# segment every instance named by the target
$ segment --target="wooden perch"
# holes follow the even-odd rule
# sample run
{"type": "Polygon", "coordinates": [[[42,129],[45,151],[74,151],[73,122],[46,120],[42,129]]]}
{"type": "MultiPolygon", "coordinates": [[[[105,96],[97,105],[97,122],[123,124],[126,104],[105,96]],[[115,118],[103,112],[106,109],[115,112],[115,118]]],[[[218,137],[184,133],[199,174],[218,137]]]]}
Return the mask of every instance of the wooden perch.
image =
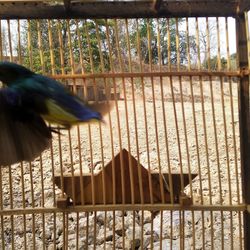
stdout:
{"type": "MultiPolygon", "coordinates": [[[[72,176],[72,174],[67,174],[62,177],[59,175],[55,175],[54,180],[55,184],[60,188],[62,188],[61,178],[62,179],[64,191],[68,197],[72,199],[75,205],[94,204],[132,204],[132,195],[131,182],[133,182],[134,198],[134,203],[138,204],[143,203],[162,203],[160,180],[161,177],[158,172],[151,172],[152,188],[152,202],[151,200],[149,178],[150,172],[140,164],[138,162],[126,149],[124,149],[115,156],[113,162],[112,160],[104,167],[104,173],[101,171],[93,176],[93,186],[92,183],[92,178],[91,174],[84,174],[82,177],[82,184],[81,182],[81,178],[79,174],[72,176]],[[138,171],[141,171],[141,180],[142,188],[140,191],[140,184],[138,171]],[[81,193],[81,185],[84,187],[81,193]],[[115,178],[113,178],[113,171],[115,174],[115,178]],[[122,173],[124,177],[122,183],[122,173]],[[104,176],[104,185],[103,182],[103,174],[104,176]]],[[[183,199],[183,191],[181,187],[181,175],[176,173],[170,175],[167,173],[162,173],[167,182],[172,177],[174,203],[180,203],[179,195],[182,195],[182,201],[184,200],[184,205],[188,203],[186,199],[183,199]]],[[[164,200],[165,203],[171,203],[170,193],[166,186],[163,186],[164,200]]],[[[189,174],[183,174],[182,179],[185,187],[189,184],[189,174]]],[[[198,174],[190,174],[191,179],[195,178],[198,174]]]]}
{"type": "Polygon", "coordinates": [[[64,0],[64,6],[66,11],[69,11],[71,7],[71,0],[64,0]]]}
{"type": "Polygon", "coordinates": [[[0,11],[0,18],[3,19],[21,18],[30,19],[46,19],[85,18],[139,18],[182,17],[198,17],[211,16],[215,17],[226,16],[235,16],[238,14],[249,10],[250,6],[249,0],[228,1],[208,0],[210,1],[196,0],[186,0],[178,1],[168,0],[170,1],[155,0],[155,6],[152,6],[152,1],[147,1],[143,0],[139,1],[74,1],[64,0],[62,5],[62,1],[44,1],[22,0],[15,1],[13,0],[0,1],[1,6],[0,11]]]}
{"type": "Polygon", "coordinates": [[[158,11],[160,8],[163,0],[154,0],[153,2],[154,6],[153,7],[155,11],[158,11]]]}

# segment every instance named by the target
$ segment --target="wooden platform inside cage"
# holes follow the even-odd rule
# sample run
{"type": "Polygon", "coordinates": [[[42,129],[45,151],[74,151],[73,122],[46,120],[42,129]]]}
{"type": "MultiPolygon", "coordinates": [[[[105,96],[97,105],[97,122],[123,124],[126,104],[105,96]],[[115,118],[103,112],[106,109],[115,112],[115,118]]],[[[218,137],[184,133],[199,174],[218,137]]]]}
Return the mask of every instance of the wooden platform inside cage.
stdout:
{"type": "MultiPolygon", "coordinates": [[[[80,174],[72,176],[72,174],[58,175],[54,176],[54,181],[57,186],[64,191],[68,198],[72,200],[74,205],[93,204],[132,204],[132,189],[134,194],[134,203],[138,204],[143,203],[151,203],[151,198],[154,203],[162,203],[163,198],[165,203],[171,203],[169,178],[172,178],[174,203],[180,203],[188,205],[192,203],[191,199],[182,192],[181,183],[181,177],[185,188],[189,183],[189,178],[194,179],[198,174],[191,174],[190,178],[186,173],[181,176],[179,173],[171,173],[171,175],[165,172],[159,175],[159,172],[151,172],[151,176],[152,198],[150,194],[150,183],[149,179],[150,172],[144,167],[125,149],[124,149],[119,153],[105,166],[104,170],[96,174],[92,178],[91,174],[83,174],[81,178],[80,174]],[[163,192],[161,191],[160,178],[162,178],[163,188],[163,192]],[[164,185],[163,175],[167,185],[164,185]],[[131,182],[133,182],[133,190],[131,187],[131,182]],[[83,192],[81,192],[81,185],[83,188],[83,192]],[[141,180],[140,182],[139,175],[141,175],[141,180]],[[122,174],[123,178],[124,182],[122,182],[122,174]]],[[[64,207],[70,205],[69,199],[60,199],[59,197],[57,205],[60,207],[64,207]]]]}

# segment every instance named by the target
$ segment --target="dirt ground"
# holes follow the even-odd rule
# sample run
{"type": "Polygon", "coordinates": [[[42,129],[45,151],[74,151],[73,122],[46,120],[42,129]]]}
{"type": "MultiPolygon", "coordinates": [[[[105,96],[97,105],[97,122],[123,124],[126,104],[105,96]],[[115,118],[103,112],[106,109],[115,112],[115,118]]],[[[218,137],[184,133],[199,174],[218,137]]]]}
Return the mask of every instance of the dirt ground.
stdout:
{"type": "MultiPolygon", "coordinates": [[[[42,154],[42,165],[38,159],[31,164],[18,164],[0,169],[1,205],[1,210],[6,209],[53,207],[57,196],[62,192],[54,185],[52,179],[54,173],[79,172],[81,164],[84,172],[89,172],[93,167],[95,174],[102,169],[102,163],[106,164],[123,148],[130,149],[131,154],[146,168],[153,170],[159,170],[175,172],[190,172],[199,174],[191,184],[185,188],[185,193],[191,196],[195,205],[236,205],[242,203],[241,190],[241,181],[239,145],[239,128],[237,83],[231,82],[225,82],[221,85],[220,81],[203,81],[202,85],[197,79],[191,83],[187,80],[180,82],[176,78],[171,85],[168,79],[163,79],[162,89],[159,79],[152,84],[150,79],[145,79],[144,89],[139,81],[134,81],[135,87],[135,92],[133,97],[131,81],[126,82],[125,90],[120,86],[122,99],[117,101],[109,116],[105,116],[105,123],[100,128],[98,124],[80,126],[62,134],[59,142],[58,135],[54,136],[53,147],[42,154]]],[[[163,249],[180,249],[182,245],[186,249],[242,249],[242,213],[235,211],[227,212],[213,211],[187,211],[183,212],[175,211],[165,211],[152,218],[150,211],[139,211],[122,213],[118,211],[105,213],[101,211],[96,213],[71,213],[64,216],[61,212],[56,214],[50,213],[46,214],[2,216],[0,242],[4,243],[7,249],[11,249],[11,243],[18,249],[31,248],[35,246],[39,249],[45,243],[47,249],[61,248],[67,243],[70,249],[95,249],[104,249],[104,244],[108,250],[114,244],[116,249],[132,249],[132,241],[136,249],[160,249],[160,243],[163,249]],[[125,233],[121,233],[123,227],[125,227],[125,233]]]]}

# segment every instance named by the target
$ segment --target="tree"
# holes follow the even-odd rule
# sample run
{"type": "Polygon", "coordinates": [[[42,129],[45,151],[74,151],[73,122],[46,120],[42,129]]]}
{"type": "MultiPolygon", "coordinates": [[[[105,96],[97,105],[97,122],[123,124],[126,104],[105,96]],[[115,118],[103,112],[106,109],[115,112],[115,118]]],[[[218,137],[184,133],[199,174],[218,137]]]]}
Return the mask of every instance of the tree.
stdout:
{"type": "Polygon", "coordinates": [[[101,44],[101,50],[104,61],[105,68],[109,68],[108,57],[108,52],[103,43],[103,40],[105,36],[104,27],[105,29],[105,24],[104,20],[98,20],[97,23],[92,20],[81,21],[73,20],[50,20],[52,21],[42,20],[40,21],[32,20],[23,25],[22,30],[24,38],[21,48],[21,52],[24,58],[24,65],[29,67],[32,65],[33,70],[37,72],[41,72],[43,67],[46,72],[50,72],[51,66],[57,73],[61,72],[62,67],[64,69],[65,73],[70,72],[72,67],[79,68],[81,54],[83,58],[84,67],[87,72],[90,72],[93,65],[93,71],[100,72],[101,70],[100,63],[101,61],[98,41],[96,31],[96,26],[99,32],[101,44]],[[43,56],[44,65],[42,65],[42,58],[43,56]],[[40,34],[41,38],[39,41],[39,35],[40,34]],[[26,45],[30,43],[30,47],[26,45]],[[53,61],[55,65],[51,65],[53,61]],[[94,64],[91,66],[91,61],[94,64]],[[81,45],[79,47],[79,41],[81,45]],[[30,57],[32,61],[30,63],[30,57]],[[73,57],[71,61],[71,56],[73,57]]]}
{"type": "Polygon", "coordinates": [[[70,72],[73,66],[78,73],[83,67],[85,72],[95,72],[110,71],[111,67],[110,63],[112,58],[115,69],[120,66],[121,59],[127,71],[129,54],[135,63],[140,51],[141,58],[144,64],[160,64],[185,65],[187,62],[187,37],[189,40],[189,46],[191,50],[190,56],[195,48],[195,41],[194,36],[187,35],[182,28],[185,19],[163,19],[138,19],[140,20],[132,19],[127,21],[123,20],[111,20],[107,21],[103,19],[93,20],[89,19],[85,20],[53,20],[49,21],[45,20],[38,21],[34,20],[26,21],[22,28],[23,37],[24,37],[20,51],[24,59],[23,63],[37,72],[45,71],[51,73],[51,67],[56,73],[60,73],[62,68],[65,73],[70,72]],[[139,45],[138,42],[138,34],[139,36],[139,45]]]}
{"type": "MultiPolygon", "coordinates": [[[[204,59],[203,66],[204,68],[208,69],[208,63],[210,66],[209,70],[218,70],[218,63],[219,63],[217,55],[215,56],[211,57],[213,58],[209,58],[205,61],[204,59]]],[[[222,70],[227,68],[227,60],[223,57],[221,57],[220,60],[221,68],[222,70]]]]}
{"type": "Polygon", "coordinates": [[[200,52],[203,58],[203,65],[206,69],[208,66],[208,60],[212,60],[213,62],[212,61],[213,66],[215,66],[217,57],[213,55],[215,55],[217,51],[217,37],[216,22],[214,21],[207,22],[208,26],[206,26],[206,23],[204,19],[202,23],[202,20],[200,23],[199,36],[200,52]],[[213,58],[208,58],[208,56],[212,57],[213,58]],[[209,55],[208,53],[209,51],[209,55]]]}
{"type": "MultiPolygon", "coordinates": [[[[151,49],[152,63],[155,64],[159,63],[159,59],[162,65],[170,64],[169,63],[176,65],[178,60],[178,55],[180,64],[185,64],[187,61],[187,36],[185,32],[179,29],[177,33],[177,28],[180,28],[185,19],[165,19],[158,19],[158,24],[155,19],[144,19],[140,20],[139,30],[140,40],[140,52],[142,56],[144,63],[149,64],[150,52],[151,49]],[[179,41],[179,46],[177,46],[177,37],[179,41]],[[150,36],[150,43],[147,41],[150,36]],[[158,47],[160,47],[160,56],[158,47]],[[157,38],[159,34],[160,39],[157,38]],[[169,54],[170,56],[170,63],[169,61],[169,54]],[[160,42],[158,45],[158,39],[160,42]],[[170,46],[170,52],[168,50],[170,46]],[[168,39],[170,36],[170,40],[168,39]]],[[[193,36],[189,36],[189,47],[194,50],[195,40],[193,36]]],[[[137,31],[135,30],[133,34],[131,35],[132,39],[132,43],[135,47],[136,41],[136,35],[137,31]]]]}
{"type": "MultiPolygon", "coordinates": [[[[66,59],[68,54],[65,50],[63,56],[66,62],[62,64],[60,54],[60,45],[58,35],[58,23],[53,20],[49,21],[45,20],[35,21],[37,20],[31,20],[22,24],[22,33],[23,37],[20,49],[20,52],[18,47],[17,49],[18,53],[21,53],[23,60],[23,64],[28,67],[32,68],[36,72],[40,73],[44,71],[51,73],[51,68],[53,68],[56,72],[60,72],[61,67],[65,67],[67,61],[66,59]],[[52,61],[54,63],[52,66],[52,61]]],[[[61,32],[63,39],[63,48],[67,41],[65,34],[66,34],[65,23],[63,23],[61,32]]]]}

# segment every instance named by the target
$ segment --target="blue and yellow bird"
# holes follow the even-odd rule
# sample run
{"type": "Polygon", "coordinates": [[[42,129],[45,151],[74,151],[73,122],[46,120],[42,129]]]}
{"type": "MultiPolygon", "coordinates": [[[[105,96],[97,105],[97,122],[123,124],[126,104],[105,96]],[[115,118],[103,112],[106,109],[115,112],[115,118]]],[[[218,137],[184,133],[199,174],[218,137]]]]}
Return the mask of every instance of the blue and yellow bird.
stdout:
{"type": "Polygon", "coordinates": [[[0,80],[3,84],[3,88],[0,89],[0,165],[9,165],[21,161],[30,161],[39,156],[42,151],[49,147],[52,136],[52,132],[57,132],[45,123],[46,121],[52,124],[56,124],[68,129],[73,125],[94,120],[101,121],[103,113],[108,111],[107,105],[102,105],[96,106],[94,112],[93,107],[85,104],[80,98],[70,92],[59,82],[47,77],[37,74],[22,66],[14,63],[6,62],[0,62],[0,80]]]}

